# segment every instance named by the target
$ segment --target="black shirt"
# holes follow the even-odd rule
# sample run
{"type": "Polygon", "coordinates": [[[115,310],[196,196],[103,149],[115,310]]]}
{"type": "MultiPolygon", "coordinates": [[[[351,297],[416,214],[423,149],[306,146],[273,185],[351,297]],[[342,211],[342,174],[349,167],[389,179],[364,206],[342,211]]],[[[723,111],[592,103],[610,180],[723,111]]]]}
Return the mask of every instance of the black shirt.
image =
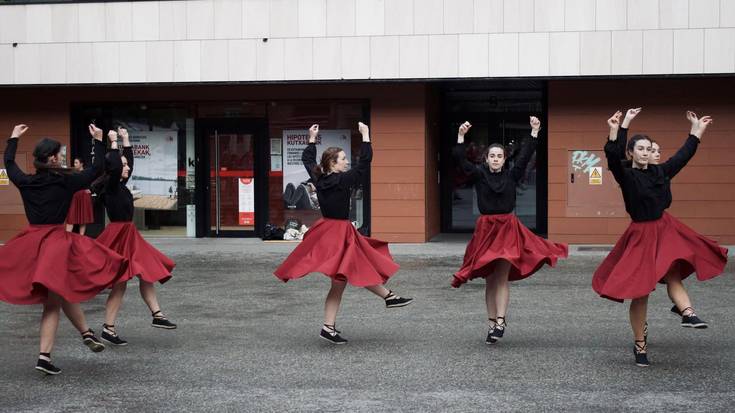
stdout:
{"type": "Polygon", "coordinates": [[[64,224],[74,193],[89,186],[100,170],[105,147],[102,142],[94,140],[94,153],[97,154],[91,167],[78,173],[64,173],[50,169],[40,169],[34,174],[30,175],[23,172],[15,161],[18,138],[9,138],[4,156],[4,162],[9,178],[19,190],[22,198],[26,216],[31,225],[64,224]]]}
{"type": "Polygon", "coordinates": [[[465,144],[458,144],[454,147],[453,156],[455,161],[470,178],[474,184],[478,202],[478,208],[483,215],[506,214],[514,210],[516,202],[516,185],[523,177],[526,168],[536,148],[537,138],[532,137],[524,142],[521,150],[512,168],[503,167],[499,172],[492,172],[485,161],[479,164],[475,164],[467,160],[465,144]]]}
{"type": "Polygon", "coordinates": [[[624,166],[627,135],[627,129],[619,128],[616,141],[607,141],[604,148],[608,163],[608,167],[620,186],[624,201],[626,210],[634,222],[650,221],[660,219],[665,209],[670,207],[672,200],[670,185],[670,180],[685,166],[695,153],[700,140],[694,135],[689,135],[686,141],[676,154],[664,163],[657,165],[649,164],[646,169],[641,169],[624,166]]]}
{"type": "Polygon", "coordinates": [[[370,142],[363,142],[361,146],[358,164],[346,172],[330,173],[318,177],[313,170],[317,166],[316,157],[316,145],[310,143],[304,150],[302,154],[302,162],[315,184],[319,203],[322,214],[325,218],[340,219],[349,219],[351,189],[361,183],[369,170],[372,157],[372,150],[370,142]]]}
{"type": "Polygon", "coordinates": [[[134,206],[133,197],[126,185],[133,170],[134,159],[131,147],[123,147],[122,156],[125,156],[128,163],[129,171],[128,178],[121,179],[123,164],[122,166],[121,153],[117,150],[112,150],[106,154],[105,161],[106,162],[105,169],[109,179],[100,197],[106,209],[110,221],[115,222],[128,222],[133,220],[134,206]]]}

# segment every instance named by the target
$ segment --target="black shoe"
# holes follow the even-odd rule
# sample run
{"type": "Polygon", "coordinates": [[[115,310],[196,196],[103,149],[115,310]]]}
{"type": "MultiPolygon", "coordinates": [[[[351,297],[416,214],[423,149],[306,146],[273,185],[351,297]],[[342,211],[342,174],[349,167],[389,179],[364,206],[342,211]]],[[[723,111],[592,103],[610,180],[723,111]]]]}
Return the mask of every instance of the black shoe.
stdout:
{"type": "Polygon", "coordinates": [[[120,346],[125,346],[129,343],[125,340],[124,340],[117,335],[114,325],[103,324],[103,330],[101,334],[101,339],[106,341],[113,345],[120,346]]]}
{"type": "Polygon", "coordinates": [[[636,340],[634,343],[634,348],[635,362],[637,366],[642,367],[646,367],[650,366],[647,356],[646,352],[647,348],[646,342],[641,340],[636,340]],[[643,343],[642,346],[637,343],[643,343]]]}
{"type": "Polygon", "coordinates": [[[157,328],[170,329],[177,329],[177,324],[170,322],[167,318],[163,316],[160,310],[152,313],[153,318],[151,326],[157,328]]]}
{"type": "Polygon", "coordinates": [[[385,302],[387,308],[391,308],[402,307],[410,304],[414,300],[410,298],[401,297],[389,290],[389,294],[384,298],[385,302]]]}
{"type": "Polygon", "coordinates": [[[493,337],[493,332],[496,325],[496,319],[490,319],[488,320],[492,322],[489,327],[488,332],[485,343],[489,345],[491,344],[495,344],[497,341],[497,339],[493,337]]]}
{"type": "Polygon", "coordinates": [[[504,317],[498,316],[500,317],[497,317],[498,320],[503,319],[503,321],[501,322],[496,323],[491,333],[490,334],[492,339],[498,340],[504,337],[504,331],[507,326],[506,322],[504,317]]]}
{"type": "Polygon", "coordinates": [[[695,313],[690,313],[692,314],[682,316],[681,326],[683,327],[699,329],[704,329],[708,328],[708,324],[704,321],[699,318],[695,313]]]}
{"type": "Polygon", "coordinates": [[[330,343],[340,345],[345,344],[349,341],[340,336],[340,331],[336,329],[334,325],[326,325],[326,323],[320,332],[320,337],[330,342],[330,343]]]}
{"type": "Polygon", "coordinates": [[[105,348],[104,344],[96,337],[93,330],[90,329],[83,333],[82,332],[83,343],[88,347],[94,352],[102,352],[105,348]]]}
{"type": "Polygon", "coordinates": [[[670,310],[670,311],[678,316],[682,316],[682,312],[678,310],[678,308],[675,304],[670,310]]]}
{"type": "Polygon", "coordinates": [[[61,370],[55,366],[49,361],[39,358],[36,365],[35,369],[48,375],[57,375],[61,373],[61,370]]]}

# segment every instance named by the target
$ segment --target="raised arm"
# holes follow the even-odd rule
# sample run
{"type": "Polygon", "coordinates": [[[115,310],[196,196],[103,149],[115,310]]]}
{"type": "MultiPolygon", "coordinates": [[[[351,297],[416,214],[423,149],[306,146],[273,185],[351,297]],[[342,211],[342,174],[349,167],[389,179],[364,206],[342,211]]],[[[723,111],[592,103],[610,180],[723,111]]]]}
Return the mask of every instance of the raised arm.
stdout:
{"type": "Polygon", "coordinates": [[[682,147],[669,159],[661,165],[665,175],[670,179],[677,175],[681,170],[695,154],[699,143],[707,127],[712,121],[711,116],[704,116],[700,119],[694,112],[687,111],[687,118],[691,123],[690,134],[682,147]]]}
{"type": "Polygon", "coordinates": [[[511,171],[512,178],[517,182],[522,178],[528,164],[536,148],[538,136],[540,130],[541,124],[539,119],[533,116],[530,117],[531,133],[531,138],[526,140],[523,145],[519,155],[511,171]]]}
{"type": "Polygon", "coordinates": [[[94,160],[90,168],[88,168],[77,174],[68,175],[68,181],[71,187],[70,190],[77,191],[83,189],[88,188],[102,170],[104,162],[105,146],[102,141],[102,130],[98,128],[95,125],[91,124],[88,126],[90,134],[94,139],[94,160]]]}
{"type": "Polygon", "coordinates": [[[315,124],[309,128],[309,141],[307,146],[304,150],[302,154],[302,162],[310,177],[315,182],[317,178],[314,172],[317,165],[316,158],[317,160],[316,140],[318,135],[319,129],[319,125],[315,124]]]}
{"type": "Polygon", "coordinates": [[[358,164],[348,171],[340,174],[340,185],[345,186],[352,187],[359,183],[361,183],[369,171],[372,158],[372,150],[368,126],[358,121],[358,129],[362,135],[362,142],[359,157],[358,164]]]}
{"type": "Polygon", "coordinates": [[[471,162],[467,160],[466,152],[465,137],[466,133],[471,129],[472,125],[467,121],[458,128],[457,143],[452,151],[452,156],[455,164],[461,168],[464,174],[468,176],[471,180],[475,180],[479,176],[479,172],[477,166],[471,162]]]}
{"type": "Polygon", "coordinates": [[[126,129],[119,127],[118,130],[118,136],[122,138],[123,144],[123,148],[122,155],[125,156],[129,170],[128,172],[128,176],[122,180],[123,184],[127,184],[128,180],[132,177],[134,164],[134,154],[132,150],[132,146],[129,139],[129,135],[126,129]]]}
{"type": "Polygon", "coordinates": [[[20,138],[29,128],[23,124],[15,126],[11,134],[11,136],[8,140],[6,150],[4,154],[4,164],[8,174],[9,179],[17,186],[21,185],[29,181],[29,177],[20,168],[15,162],[15,158],[18,142],[20,138]]]}
{"type": "MultiPolygon", "coordinates": [[[[625,170],[621,162],[625,159],[625,147],[621,149],[618,142],[617,142],[620,137],[620,117],[622,116],[622,112],[618,111],[607,121],[610,130],[607,141],[604,147],[605,154],[608,161],[608,168],[613,174],[616,180],[619,184],[623,182],[625,177],[625,170]]],[[[625,138],[626,129],[623,135],[625,138]]]]}

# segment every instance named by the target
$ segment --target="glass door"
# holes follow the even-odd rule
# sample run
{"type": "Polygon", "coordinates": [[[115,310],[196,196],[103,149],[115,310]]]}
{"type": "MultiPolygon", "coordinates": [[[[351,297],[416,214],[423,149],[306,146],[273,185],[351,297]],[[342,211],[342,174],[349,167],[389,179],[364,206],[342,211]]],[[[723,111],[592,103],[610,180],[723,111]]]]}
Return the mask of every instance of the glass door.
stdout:
{"type": "Polygon", "coordinates": [[[257,142],[262,130],[257,124],[249,120],[238,121],[231,119],[224,120],[204,120],[198,121],[200,157],[207,165],[201,169],[207,172],[205,177],[200,177],[204,182],[204,191],[200,194],[198,203],[203,210],[199,216],[205,224],[200,227],[203,236],[217,237],[234,236],[258,236],[264,223],[260,217],[267,205],[263,207],[261,192],[266,183],[259,179],[262,174],[259,169],[261,165],[257,155],[260,146],[257,142]]]}

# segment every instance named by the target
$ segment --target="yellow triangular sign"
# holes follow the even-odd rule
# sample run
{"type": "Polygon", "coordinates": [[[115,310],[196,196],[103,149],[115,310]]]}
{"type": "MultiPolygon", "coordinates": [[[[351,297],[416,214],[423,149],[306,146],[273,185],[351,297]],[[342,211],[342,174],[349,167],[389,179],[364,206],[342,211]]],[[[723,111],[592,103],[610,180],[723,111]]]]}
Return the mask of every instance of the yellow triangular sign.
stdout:
{"type": "Polygon", "coordinates": [[[591,174],[591,178],[601,178],[601,175],[598,169],[596,168],[592,168],[591,174]]]}

